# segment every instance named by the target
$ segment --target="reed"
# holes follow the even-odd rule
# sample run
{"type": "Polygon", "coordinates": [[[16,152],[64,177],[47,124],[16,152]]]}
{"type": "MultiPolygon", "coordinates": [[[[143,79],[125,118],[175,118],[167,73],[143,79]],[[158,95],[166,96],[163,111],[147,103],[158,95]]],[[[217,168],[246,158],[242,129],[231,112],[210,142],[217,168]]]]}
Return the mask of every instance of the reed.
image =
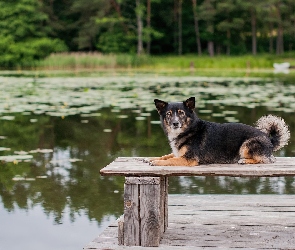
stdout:
{"type": "Polygon", "coordinates": [[[52,54],[48,57],[38,63],[37,69],[54,70],[68,70],[91,69],[134,69],[160,70],[187,69],[272,69],[274,61],[279,63],[286,61],[290,62],[292,66],[295,66],[295,54],[285,54],[282,56],[269,55],[269,54],[254,56],[249,55],[237,56],[219,56],[213,57],[192,55],[176,56],[172,55],[164,56],[154,56],[144,55],[138,56],[135,54],[103,54],[96,52],[91,52],[87,53],[83,52],[73,52],[69,53],[60,53],[52,54]]]}

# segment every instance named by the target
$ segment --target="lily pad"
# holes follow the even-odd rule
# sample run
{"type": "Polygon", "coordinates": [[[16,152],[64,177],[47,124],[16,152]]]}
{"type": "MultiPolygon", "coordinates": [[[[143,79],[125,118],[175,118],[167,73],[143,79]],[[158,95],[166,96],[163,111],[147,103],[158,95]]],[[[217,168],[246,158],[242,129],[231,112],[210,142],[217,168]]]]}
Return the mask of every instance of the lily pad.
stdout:
{"type": "Polygon", "coordinates": [[[31,155],[9,155],[5,156],[0,156],[0,161],[10,162],[19,161],[32,159],[34,157],[31,155]]]}
{"type": "Polygon", "coordinates": [[[69,162],[76,162],[83,161],[81,159],[73,158],[74,159],[69,159],[69,162]]]}
{"type": "Polygon", "coordinates": [[[12,149],[4,147],[0,147],[0,151],[10,151],[12,149]]]}
{"type": "Polygon", "coordinates": [[[26,155],[29,153],[25,151],[14,151],[14,154],[21,155],[26,155]]]}
{"type": "Polygon", "coordinates": [[[146,117],[139,116],[139,117],[134,118],[139,121],[146,120],[146,117]]]}
{"type": "Polygon", "coordinates": [[[125,119],[128,118],[128,115],[118,115],[117,117],[121,119],[125,119]]]}
{"type": "Polygon", "coordinates": [[[1,117],[0,118],[0,119],[5,120],[11,121],[15,119],[15,116],[3,116],[1,117]]]}
{"type": "Polygon", "coordinates": [[[42,176],[36,176],[37,179],[45,179],[49,177],[45,175],[44,175],[42,176]]]}
{"type": "Polygon", "coordinates": [[[152,121],[149,123],[154,124],[158,124],[156,125],[161,124],[161,121],[152,121]]]}
{"type": "Polygon", "coordinates": [[[39,149],[29,151],[29,153],[52,153],[53,151],[53,149],[43,149],[37,148],[39,149]]]}

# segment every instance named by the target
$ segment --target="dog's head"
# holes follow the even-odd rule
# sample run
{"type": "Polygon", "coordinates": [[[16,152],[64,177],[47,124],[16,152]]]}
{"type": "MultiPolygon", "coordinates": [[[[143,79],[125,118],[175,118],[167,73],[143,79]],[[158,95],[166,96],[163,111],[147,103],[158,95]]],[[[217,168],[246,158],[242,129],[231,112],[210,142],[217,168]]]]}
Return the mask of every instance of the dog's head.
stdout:
{"type": "Polygon", "coordinates": [[[162,124],[164,130],[168,135],[171,134],[177,135],[183,132],[187,129],[194,119],[196,115],[194,111],[195,107],[195,97],[191,97],[185,101],[181,102],[174,102],[168,103],[155,98],[154,102],[160,116],[162,124]]]}

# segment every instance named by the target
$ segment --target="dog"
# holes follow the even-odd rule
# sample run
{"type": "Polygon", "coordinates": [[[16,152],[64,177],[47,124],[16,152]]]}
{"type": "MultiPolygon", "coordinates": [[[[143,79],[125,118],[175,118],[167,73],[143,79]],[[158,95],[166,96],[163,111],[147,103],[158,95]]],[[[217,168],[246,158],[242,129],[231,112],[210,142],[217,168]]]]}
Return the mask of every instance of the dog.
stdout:
{"type": "Polygon", "coordinates": [[[195,98],[191,97],[184,102],[173,102],[169,103],[158,99],[153,100],[160,117],[162,127],[168,139],[172,152],[171,154],[149,159],[150,165],[159,166],[196,166],[202,164],[215,164],[213,163],[226,164],[236,163],[243,164],[272,163],[276,160],[272,152],[279,150],[287,144],[290,137],[289,129],[283,119],[274,115],[262,116],[256,123],[256,127],[251,126],[239,123],[216,123],[202,120],[195,114],[195,98]]]}

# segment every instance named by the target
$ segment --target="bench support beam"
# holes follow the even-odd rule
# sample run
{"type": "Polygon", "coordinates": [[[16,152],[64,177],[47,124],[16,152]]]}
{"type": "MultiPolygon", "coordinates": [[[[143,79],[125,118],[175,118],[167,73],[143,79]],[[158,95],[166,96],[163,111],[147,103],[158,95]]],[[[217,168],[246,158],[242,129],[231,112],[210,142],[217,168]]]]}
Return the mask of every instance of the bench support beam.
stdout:
{"type": "Polygon", "coordinates": [[[160,240],[168,225],[168,177],[126,177],[124,187],[124,219],[121,218],[118,222],[119,237],[118,242],[120,245],[133,246],[147,246],[145,247],[159,246],[160,240]]]}

